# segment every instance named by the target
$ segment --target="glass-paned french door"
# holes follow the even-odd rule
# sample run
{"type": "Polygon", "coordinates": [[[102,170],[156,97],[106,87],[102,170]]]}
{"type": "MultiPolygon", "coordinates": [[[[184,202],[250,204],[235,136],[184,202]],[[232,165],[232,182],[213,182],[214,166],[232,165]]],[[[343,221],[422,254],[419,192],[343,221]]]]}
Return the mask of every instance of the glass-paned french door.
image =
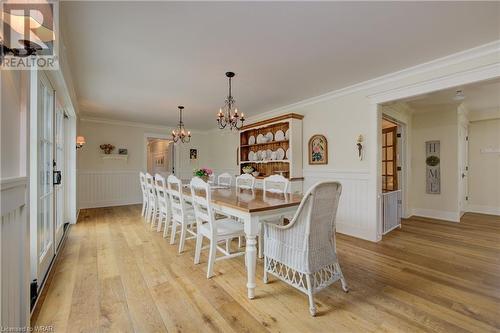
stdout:
{"type": "Polygon", "coordinates": [[[54,121],[54,92],[48,80],[43,77],[39,82],[38,91],[38,159],[38,202],[37,235],[38,277],[40,281],[44,278],[55,254],[54,249],[54,226],[53,177],[54,129],[53,125],[54,121]]]}
{"type": "Polygon", "coordinates": [[[64,231],[64,185],[66,172],[64,166],[64,125],[65,123],[64,110],[58,105],[55,112],[55,124],[54,131],[55,129],[54,170],[54,191],[55,205],[54,209],[55,219],[55,249],[57,250],[62,239],[64,231]]]}

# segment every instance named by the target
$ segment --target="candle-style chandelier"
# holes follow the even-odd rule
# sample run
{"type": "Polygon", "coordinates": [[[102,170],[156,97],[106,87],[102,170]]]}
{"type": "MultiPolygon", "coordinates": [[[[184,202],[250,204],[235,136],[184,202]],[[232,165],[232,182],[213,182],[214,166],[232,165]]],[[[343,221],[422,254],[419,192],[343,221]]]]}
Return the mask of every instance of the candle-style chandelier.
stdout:
{"type": "Polygon", "coordinates": [[[234,72],[226,72],[226,77],[228,77],[229,85],[229,91],[228,95],[225,100],[224,106],[220,109],[217,115],[217,123],[219,128],[222,129],[229,125],[229,129],[232,130],[234,129],[239,130],[243,125],[245,119],[243,113],[239,114],[237,109],[235,105],[235,100],[232,95],[232,90],[231,81],[235,74],[234,72]]]}
{"type": "Polygon", "coordinates": [[[184,108],[184,106],[178,106],[180,117],[178,125],[178,127],[172,131],[172,140],[176,143],[179,141],[183,142],[181,143],[186,143],[190,142],[191,135],[190,131],[186,131],[182,118],[182,112],[184,108]]]}

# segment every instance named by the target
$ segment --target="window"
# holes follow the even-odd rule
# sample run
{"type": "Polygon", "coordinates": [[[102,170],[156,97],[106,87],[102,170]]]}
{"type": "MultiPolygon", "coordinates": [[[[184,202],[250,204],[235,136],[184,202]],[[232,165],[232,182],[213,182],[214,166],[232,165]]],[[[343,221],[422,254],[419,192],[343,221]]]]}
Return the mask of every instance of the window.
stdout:
{"type": "Polygon", "coordinates": [[[393,191],[398,189],[397,169],[397,126],[393,127],[382,129],[382,188],[383,192],[389,191],[393,191]]]}

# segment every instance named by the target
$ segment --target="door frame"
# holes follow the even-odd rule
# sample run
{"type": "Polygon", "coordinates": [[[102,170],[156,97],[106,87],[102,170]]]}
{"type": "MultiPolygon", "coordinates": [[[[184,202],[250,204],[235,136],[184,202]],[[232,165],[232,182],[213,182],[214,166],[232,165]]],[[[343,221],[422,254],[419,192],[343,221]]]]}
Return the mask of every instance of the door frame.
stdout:
{"type": "Polygon", "coordinates": [[[458,204],[460,217],[464,215],[468,210],[468,184],[469,180],[468,175],[469,155],[468,146],[469,142],[468,140],[469,122],[465,113],[459,106],[458,125],[458,181],[458,187],[459,191],[458,204]]]}
{"type": "MultiPolygon", "coordinates": [[[[148,158],[148,139],[162,139],[172,141],[172,139],[171,135],[164,134],[150,133],[144,133],[144,141],[143,148],[144,146],[143,155],[143,167],[142,167],[144,172],[147,172],[148,158]]],[[[174,174],[178,174],[179,168],[178,170],[179,153],[179,149],[176,149],[175,144],[172,144],[173,149],[172,158],[173,158],[172,165],[174,169],[173,175],[174,174]]]]}
{"type": "MultiPolygon", "coordinates": [[[[381,145],[381,129],[382,112],[380,108],[382,104],[450,88],[491,79],[499,78],[500,64],[495,63],[490,65],[476,67],[471,69],[453,73],[435,78],[421,81],[417,83],[398,87],[367,96],[370,105],[369,122],[370,124],[368,136],[376,138],[373,143],[374,148],[381,145]]],[[[383,220],[382,216],[381,178],[381,151],[378,149],[370,149],[368,158],[372,161],[369,166],[371,177],[370,189],[368,194],[373,200],[373,206],[369,206],[375,213],[376,218],[374,231],[376,232],[374,241],[379,241],[383,238],[381,233],[383,220]]]]}

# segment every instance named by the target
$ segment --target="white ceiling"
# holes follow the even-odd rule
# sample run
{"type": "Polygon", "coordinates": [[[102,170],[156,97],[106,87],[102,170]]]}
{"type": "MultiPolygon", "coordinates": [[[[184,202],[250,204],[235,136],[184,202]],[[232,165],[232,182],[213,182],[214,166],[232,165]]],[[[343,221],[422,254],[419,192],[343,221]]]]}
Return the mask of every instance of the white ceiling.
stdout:
{"type": "Polygon", "coordinates": [[[500,23],[500,3],[434,2],[411,3],[407,2],[272,2],[197,2],[72,2],[62,2],[61,9],[64,39],[69,53],[80,109],[84,115],[168,125],[176,124],[178,116],[177,105],[186,105],[185,121],[188,128],[208,129],[215,125],[215,115],[227,92],[226,71],[231,70],[237,72],[233,90],[241,111],[253,115],[395,71],[499,39],[500,23]]]}
{"type": "Polygon", "coordinates": [[[425,111],[431,108],[447,105],[457,105],[463,102],[469,111],[474,112],[500,108],[500,79],[495,79],[457,87],[414,97],[404,100],[414,111],[425,111]],[[460,101],[453,100],[457,90],[461,90],[463,93],[465,98],[460,101]]]}

